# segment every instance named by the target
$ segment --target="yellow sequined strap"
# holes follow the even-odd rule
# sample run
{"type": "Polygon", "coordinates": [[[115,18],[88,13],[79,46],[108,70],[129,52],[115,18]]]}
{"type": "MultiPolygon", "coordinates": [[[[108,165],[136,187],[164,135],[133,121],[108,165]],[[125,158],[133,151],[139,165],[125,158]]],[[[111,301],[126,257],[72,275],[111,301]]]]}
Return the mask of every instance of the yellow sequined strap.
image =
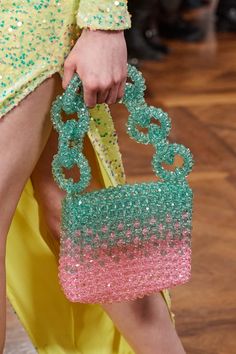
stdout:
{"type": "Polygon", "coordinates": [[[131,27],[131,16],[128,11],[127,6],[127,0],[123,1],[117,0],[80,0],[79,8],[76,17],[77,23],[80,28],[100,29],[109,30],[121,30],[126,29],[131,27]]]}

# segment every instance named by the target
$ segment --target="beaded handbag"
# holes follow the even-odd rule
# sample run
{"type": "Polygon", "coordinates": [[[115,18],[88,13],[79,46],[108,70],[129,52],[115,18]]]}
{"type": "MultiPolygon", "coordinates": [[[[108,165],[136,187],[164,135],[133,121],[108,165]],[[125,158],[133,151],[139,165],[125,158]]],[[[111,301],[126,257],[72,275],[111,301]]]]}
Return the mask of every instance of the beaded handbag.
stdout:
{"type": "Polygon", "coordinates": [[[67,192],[62,202],[62,211],[59,268],[59,282],[67,298],[72,302],[91,303],[101,303],[131,300],[189,281],[191,269],[192,191],[189,186],[186,177],[192,168],[193,162],[190,150],[182,145],[169,143],[167,139],[171,126],[167,113],[146,103],[144,98],[145,82],[141,73],[133,65],[128,65],[128,76],[133,82],[126,82],[125,94],[120,102],[124,104],[130,113],[126,124],[128,136],[143,144],[152,144],[155,148],[152,164],[154,173],[160,177],[160,181],[119,185],[89,192],[83,192],[91,180],[91,171],[87,160],[82,152],[84,136],[89,128],[90,115],[83,99],[81,80],[76,72],[64,93],[56,98],[51,109],[52,122],[59,135],[58,152],[54,157],[52,164],[53,177],[60,187],[67,192]],[[76,164],[80,170],[80,180],[76,183],[70,178],[66,179],[62,169],[71,169],[76,164]],[[173,164],[176,155],[180,155],[183,160],[182,166],[172,170],[165,169],[162,163],[173,164]],[[63,122],[61,115],[62,110],[67,114],[77,113],[79,120],[73,119],[63,122]],[[148,128],[147,134],[141,131],[138,127],[148,128]],[[152,116],[158,124],[151,123],[152,116]]]}

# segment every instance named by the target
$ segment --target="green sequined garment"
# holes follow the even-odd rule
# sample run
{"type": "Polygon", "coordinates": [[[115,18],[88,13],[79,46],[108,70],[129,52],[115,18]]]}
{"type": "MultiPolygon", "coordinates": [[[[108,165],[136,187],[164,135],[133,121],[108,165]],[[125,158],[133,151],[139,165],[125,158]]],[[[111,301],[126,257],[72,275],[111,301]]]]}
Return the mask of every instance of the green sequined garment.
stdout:
{"type": "Polygon", "coordinates": [[[13,1],[3,0],[0,4],[0,112],[0,118],[21,101],[26,95],[32,91],[42,82],[56,72],[59,72],[63,77],[63,65],[65,58],[69,53],[73,45],[81,32],[81,28],[88,27],[92,29],[117,30],[125,29],[131,27],[130,15],[127,9],[127,2],[114,0],[29,0],[25,1],[17,0],[13,1]]]}

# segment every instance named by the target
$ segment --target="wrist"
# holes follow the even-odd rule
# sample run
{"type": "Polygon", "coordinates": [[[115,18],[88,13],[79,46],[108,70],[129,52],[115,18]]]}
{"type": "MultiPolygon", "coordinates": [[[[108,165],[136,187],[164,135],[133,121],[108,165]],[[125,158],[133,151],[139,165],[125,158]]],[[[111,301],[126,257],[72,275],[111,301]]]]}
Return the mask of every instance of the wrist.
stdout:
{"type": "Polygon", "coordinates": [[[82,29],[82,33],[86,34],[90,34],[90,33],[95,35],[99,34],[97,35],[111,35],[124,36],[124,30],[112,30],[98,29],[94,29],[87,27],[82,29]]]}

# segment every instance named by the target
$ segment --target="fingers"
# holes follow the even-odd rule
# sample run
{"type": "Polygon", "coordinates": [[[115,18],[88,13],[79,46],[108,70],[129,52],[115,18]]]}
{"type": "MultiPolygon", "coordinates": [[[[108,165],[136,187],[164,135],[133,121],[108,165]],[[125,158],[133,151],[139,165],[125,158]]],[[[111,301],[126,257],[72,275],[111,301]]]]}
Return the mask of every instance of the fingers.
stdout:
{"type": "Polygon", "coordinates": [[[112,89],[110,90],[108,95],[105,101],[104,102],[108,104],[111,104],[119,102],[120,99],[124,96],[125,90],[126,79],[122,79],[124,80],[120,83],[112,87],[112,89]]]}
{"type": "Polygon", "coordinates": [[[123,79],[119,86],[119,87],[117,95],[117,101],[118,101],[123,98],[124,94],[125,94],[125,90],[126,82],[127,78],[126,78],[124,79],[123,79]]]}
{"type": "Polygon", "coordinates": [[[87,107],[92,108],[97,104],[97,88],[93,85],[88,84],[84,83],[83,85],[84,101],[87,107]]]}
{"type": "MultiPolygon", "coordinates": [[[[84,101],[87,107],[92,108],[96,106],[96,104],[100,104],[104,103],[111,104],[117,103],[124,95],[126,79],[126,75],[120,75],[115,79],[110,78],[110,80],[106,80],[100,81],[102,78],[98,79],[98,76],[92,76],[90,75],[83,79],[83,74],[81,77],[78,72],[78,74],[81,78],[83,85],[83,89],[84,101]]],[[[62,84],[63,88],[66,89],[76,70],[76,67],[73,61],[66,60],[64,64],[64,74],[62,84]]]]}
{"type": "Polygon", "coordinates": [[[117,96],[120,84],[119,86],[119,84],[114,86],[109,90],[109,93],[105,102],[105,103],[110,104],[116,103],[117,101],[117,96]]]}
{"type": "Polygon", "coordinates": [[[102,103],[106,102],[107,99],[109,94],[110,90],[105,90],[102,92],[98,92],[97,95],[97,102],[98,104],[102,104],[102,103]]]}
{"type": "Polygon", "coordinates": [[[101,75],[90,75],[86,77],[83,81],[84,100],[87,107],[92,108],[97,104],[107,103],[108,104],[112,104],[116,103],[123,97],[125,90],[125,86],[127,78],[127,71],[124,71],[124,74],[116,75],[116,77],[112,76],[108,76],[104,79],[105,78],[98,77],[101,75]]]}
{"type": "Polygon", "coordinates": [[[125,77],[118,83],[113,85],[110,89],[106,91],[106,90],[99,92],[97,96],[97,103],[102,103],[113,104],[119,102],[119,101],[124,95],[125,91],[125,87],[127,78],[125,77]]]}
{"type": "Polygon", "coordinates": [[[62,86],[64,90],[66,89],[68,85],[74,74],[75,70],[75,65],[72,61],[66,60],[65,59],[64,66],[64,73],[62,82],[62,86]]]}
{"type": "Polygon", "coordinates": [[[86,82],[83,83],[84,96],[84,100],[86,105],[90,108],[94,107],[96,104],[100,104],[104,103],[111,104],[116,103],[118,99],[118,93],[120,89],[120,84],[110,85],[106,84],[100,85],[96,85],[92,84],[92,82],[89,84],[86,82]]]}

